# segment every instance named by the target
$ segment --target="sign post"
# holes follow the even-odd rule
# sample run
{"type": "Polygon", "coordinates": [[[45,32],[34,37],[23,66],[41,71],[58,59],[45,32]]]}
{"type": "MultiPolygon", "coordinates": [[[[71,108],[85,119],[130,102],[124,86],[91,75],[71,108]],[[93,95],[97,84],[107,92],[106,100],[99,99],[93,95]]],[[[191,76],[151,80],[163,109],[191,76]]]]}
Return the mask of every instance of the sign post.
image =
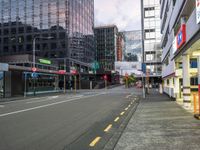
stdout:
{"type": "Polygon", "coordinates": [[[142,63],[142,81],[143,93],[143,97],[144,99],[146,95],[145,94],[145,85],[144,74],[146,74],[146,64],[144,63],[142,63]]]}
{"type": "Polygon", "coordinates": [[[32,72],[32,77],[34,81],[34,97],[36,94],[36,84],[35,86],[36,82],[36,73],[37,69],[38,68],[34,67],[31,69],[33,73],[32,72]]]}
{"type": "Polygon", "coordinates": [[[128,73],[125,74],[126,84],[126,88],[128,88],[128,73]]]}

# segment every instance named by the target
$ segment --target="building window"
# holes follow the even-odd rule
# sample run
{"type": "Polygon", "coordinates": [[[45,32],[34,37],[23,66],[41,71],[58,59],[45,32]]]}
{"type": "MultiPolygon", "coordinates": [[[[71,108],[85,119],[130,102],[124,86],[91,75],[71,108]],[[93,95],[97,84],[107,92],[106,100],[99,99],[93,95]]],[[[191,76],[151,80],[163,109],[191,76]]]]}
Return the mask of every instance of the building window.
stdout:
{"type": "Polygon", "coordinates": [[[146,18],[150,18],[155,17],[155,7],[147,7],[149,8],[144,8],[144,17],[146,18]]]}
{"type": "Polygon", "coordinates": [[[192,86],[197,85],[198,85],[198,77],[191,77],[190,79],[190,83],[192,86]]]}
{"type": "Polygon", "coordinates": [[[196,58],[192,58],[191,60],[190,58],[190,68],[197,68],[197,59],[196,58]]]}
{"type": "Polygon", "coordinates": [[[173,0],[173,6],[175,6],[176,2],[176,0],[173,0]]]}
{"type": "Polygon", "coordinates": [[[155,39],[156,38],[155,29],[145,29],[145,39],[155,39]]]}

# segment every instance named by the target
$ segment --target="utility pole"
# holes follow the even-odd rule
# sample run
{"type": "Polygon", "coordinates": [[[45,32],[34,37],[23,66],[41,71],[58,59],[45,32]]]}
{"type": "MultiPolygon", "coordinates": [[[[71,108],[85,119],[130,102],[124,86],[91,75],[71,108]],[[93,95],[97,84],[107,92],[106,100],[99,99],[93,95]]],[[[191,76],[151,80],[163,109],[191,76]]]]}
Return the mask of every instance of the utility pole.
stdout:
{"type": "MultiPolygon", "coordinates": [[[[66,93],[66,74],[64,72],[64,93],[66,93]]],[[[64,69],[66,73],[66,58],[64,58],[64,69]]]]}
{"type": "MultiPolygon", "coordinates": [[[[35,69],[36,68],[35,65],[35,60],[36,62],[35,57],[35,47],[36,41],[36,37],[34,37],[33,42],[33,66],[34,70],[35,70],[34,72],[33,70],[34,74],[36,70],[35,69]]],[[[36,94],[36,89],[35,85],[36,81],[35,80],[35,76],[33,77],[34,83],[34,97],[36,94]]]]}
{"type": "MultiPolygon", "coordinates": [[[[145,59],[144,46],[144,36],[145,38],[144,33],[144,19],[143,21],[144,17],[144,13],[143,0],[141,0],[141,27],[142,31],[141,29],[142,33],[142,68],[145,66],[146,69],[145,63],[144,65],[144,59],[145,61],[144,57],[145,59]]],[[[142,79],[143,93],[143,98],[145,98],[145,85],[144,74],[144,70],[142,69],[142,79]]]]}

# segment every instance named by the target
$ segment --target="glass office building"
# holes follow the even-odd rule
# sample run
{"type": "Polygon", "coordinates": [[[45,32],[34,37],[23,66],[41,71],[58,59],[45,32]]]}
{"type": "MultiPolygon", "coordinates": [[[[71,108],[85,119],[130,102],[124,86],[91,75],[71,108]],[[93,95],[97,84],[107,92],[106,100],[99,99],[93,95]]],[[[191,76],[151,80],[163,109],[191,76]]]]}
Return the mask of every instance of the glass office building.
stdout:
{"type": "Polygon", "coordinates": [[[160,44],[161,40],[160,25],[160,7],[159,0],[142,0],[142,21],[143,39],[143,44],[144,48],[143,53],[143,60],[146,65],[147,71],[147,76],[151,77],[150,78],[150,82],[153,84],[159,82],[161,82],[162,64],[161,61],[162,50],[160,44]]]}
{"type": "Polygon", "coordinates": [[[124,58],[123,56],[124,60],[122,61],[133,62],[141,62],[142,60],[142,46],[141,31],[125,31],[124,33],[123,31],[124,39],[124,48],[123,52],[124,54],[124,58]]]}
{"type": "Polygon", "coordinates": [[[6,55],[25,54],[32,54],[32,48],[33,50],[32,42],[34,37],[53,37],[53,39],[46,40],[37,38],[36,43],[36,55],[38,56],[50,58],[58,58],[69,57],[81,61],[89,63],[94,60],[95,45],[94,47],[94,34],[93,30],[94,24],[94,0],[0,0],[0,55],[2,56],[6,55]]]}
{"type": "Polygon", "coordinates": [[[115,61],[117,61],[117,38],[118,30],[117,26],[113,25],[106,25],[108,26],[103,26],[95,27],[95,36],[97,47],[97,61],[98,61],[100,65],[100,69],[104,71],[111,71],[115,69],[115,61]]]}

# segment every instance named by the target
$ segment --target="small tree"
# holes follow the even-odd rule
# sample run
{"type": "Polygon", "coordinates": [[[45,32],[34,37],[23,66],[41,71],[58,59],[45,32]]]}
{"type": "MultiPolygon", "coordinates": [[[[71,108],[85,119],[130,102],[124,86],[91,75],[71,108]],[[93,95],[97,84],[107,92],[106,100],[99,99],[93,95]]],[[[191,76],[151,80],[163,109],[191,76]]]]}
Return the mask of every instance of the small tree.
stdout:
{"type": "Polygon", "coordinates": [[[123,77],[123,81],[126,85],[126,81],[129,87],[130,83],[131,84],[136,82],[136,79],[133,73],[132,75],[131,75],[127,77],[123,77]]]}

